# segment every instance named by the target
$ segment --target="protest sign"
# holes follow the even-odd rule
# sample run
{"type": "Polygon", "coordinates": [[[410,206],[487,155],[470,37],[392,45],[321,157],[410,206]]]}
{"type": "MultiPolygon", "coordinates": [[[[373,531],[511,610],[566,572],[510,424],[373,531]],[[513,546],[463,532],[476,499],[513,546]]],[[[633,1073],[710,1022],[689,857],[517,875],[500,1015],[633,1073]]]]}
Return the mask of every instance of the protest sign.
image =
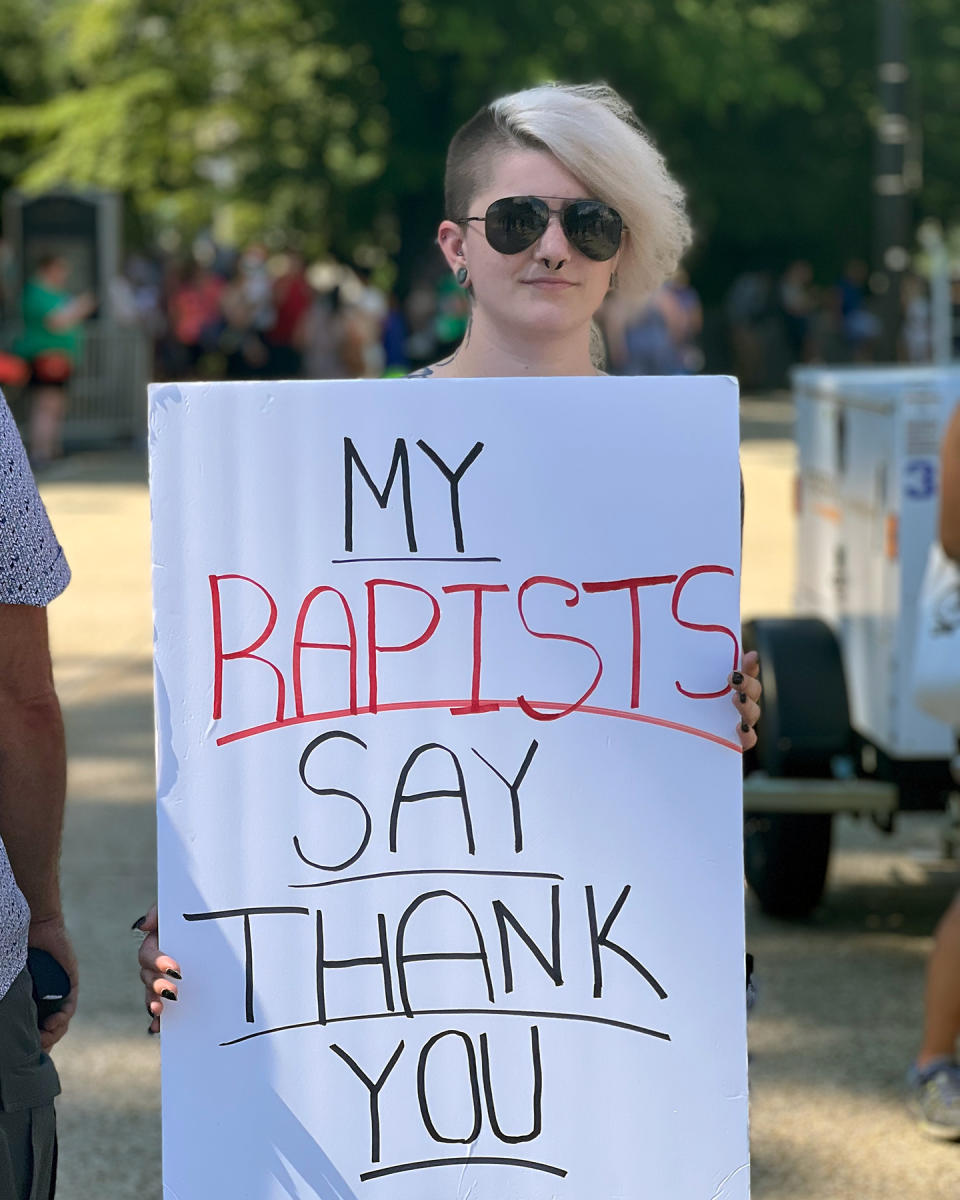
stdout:
{"type": "Polygon", "coordinates": [[[748,1195],[740,754],[726,676],[739,663],[739,501],[737,388],[731,379],[601,379],[177,385],[151,387],[150,430],[155,614],[161,943],[183,966],[181,997],[163,1015],[164,1188],[171,1200],[315,1198],[345,1200],[740,1200],[748,1195]]]}

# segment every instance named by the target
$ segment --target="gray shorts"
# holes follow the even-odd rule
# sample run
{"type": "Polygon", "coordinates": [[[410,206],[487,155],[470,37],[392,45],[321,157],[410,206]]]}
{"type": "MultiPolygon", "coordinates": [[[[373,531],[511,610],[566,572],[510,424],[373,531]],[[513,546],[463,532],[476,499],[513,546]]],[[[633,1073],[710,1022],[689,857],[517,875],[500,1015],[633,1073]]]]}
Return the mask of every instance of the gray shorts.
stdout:
{"type": "Polygon", "coordinates": [[[5,1200],[53,1200],[56,1182],[56,1126],[53,1100],[60,1092],[59,1080],[52,1061],[41,1049],[31,979],[24,969],[0,1002],[0,1196],[5,1200]]]}

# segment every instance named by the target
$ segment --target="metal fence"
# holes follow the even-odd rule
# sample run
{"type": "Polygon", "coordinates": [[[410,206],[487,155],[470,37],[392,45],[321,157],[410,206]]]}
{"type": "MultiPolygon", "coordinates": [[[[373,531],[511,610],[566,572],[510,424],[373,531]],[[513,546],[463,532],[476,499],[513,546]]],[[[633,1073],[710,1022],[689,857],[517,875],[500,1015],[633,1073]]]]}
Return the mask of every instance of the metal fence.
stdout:
{"type": "MultiPolygon", "coordinates": [[[[83,353],[70,382],[68,410],[64,428],[64,440],[88,444],[124,440],[141,441],[146,435],[146,387],[151,374],[152,350],[150,340],[142,330],[103,322],[91,322],[86,326],[83,353]]],[[[0,347],[8,347],[14,342],[18,329],[8,326],[0,330],[0,347]]]]}

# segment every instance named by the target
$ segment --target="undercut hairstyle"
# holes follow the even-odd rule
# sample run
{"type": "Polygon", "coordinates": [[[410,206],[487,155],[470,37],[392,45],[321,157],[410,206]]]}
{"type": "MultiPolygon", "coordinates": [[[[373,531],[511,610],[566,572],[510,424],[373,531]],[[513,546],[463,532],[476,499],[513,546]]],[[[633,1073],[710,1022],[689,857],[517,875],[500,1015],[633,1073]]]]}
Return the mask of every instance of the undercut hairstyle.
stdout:
{"type": "Polygon", "coordinates": [[[447,219],[460,222],[468,215],[475,196],[487,185],[496,156],[517,149],[548,151],[583,184],[589,195],[612,206],[621,214],[627,232],[617,270],[618,288],[636,298],[650,296],[674,271],[693,238],[682,186],[669,174],[664,160],[626,101],[609,85],[600,83],[585,85],[542,85],[498,99],[480,109],[452,138],[447,157],[445,180],[445,211],[447,219]]]}

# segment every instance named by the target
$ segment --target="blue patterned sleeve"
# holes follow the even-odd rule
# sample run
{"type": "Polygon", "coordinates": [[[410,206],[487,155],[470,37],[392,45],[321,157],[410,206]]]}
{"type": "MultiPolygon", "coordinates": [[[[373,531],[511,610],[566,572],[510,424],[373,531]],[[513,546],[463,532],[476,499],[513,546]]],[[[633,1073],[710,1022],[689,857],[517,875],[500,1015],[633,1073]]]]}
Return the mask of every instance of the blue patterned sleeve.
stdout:
{"type": "Polygon", "coordinates": [[[70,571],[62,550],[54,534],[46,511],[37,490],[17,427],[4,397],[0,392],[0,603],[45,606],[63,591],[70,579],[70,571]]]}

